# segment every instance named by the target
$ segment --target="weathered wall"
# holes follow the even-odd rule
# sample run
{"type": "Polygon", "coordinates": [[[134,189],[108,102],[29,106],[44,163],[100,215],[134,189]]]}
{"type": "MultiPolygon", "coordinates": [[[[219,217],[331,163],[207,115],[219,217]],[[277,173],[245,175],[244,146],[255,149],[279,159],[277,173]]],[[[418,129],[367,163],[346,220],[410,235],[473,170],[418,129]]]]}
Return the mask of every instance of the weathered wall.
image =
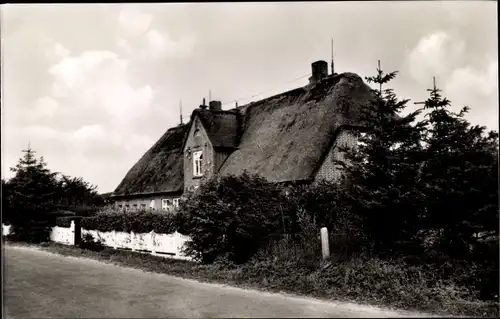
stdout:
{"type": "Polygon", "coordinates": [[[181,194],[172,194],[158,195],[154,195],[137,197],[136,198],[132,198],[116,199],[114,203],[114,207],[118,209],[123,209],[127,210],[126,204],[129,205],[128,210],[145,209],[149,209],[152,200],[154,200],[154,205],[153,210],[162,210],[162,199],[168,199],[172,201],[173,199],[181,197],[181,194]]]}
{"type": "Polygon", "coordinates": [[[338,181],[342,174],[342,167],[339,165],[334,163],[334,161],[345,161],[345,155],[338,149],[341,147],[355,147],[357,142],[356,132],[351,130],[342,130],[337,137],[337,138],[325,159],[320,168],[316,174],[316,180],[320,180],[323,179],[331,181],[338,181]]]}
{"type": "Polygon", "coordinates": [[[184,163],[184,191],[194,191],[194,189],[200,186],[201,182],[205,179],[209,179],[214,173],[214,150],[207,134],[201,122],[198,117],[195,117],[183,150],[184,156],[183,155],[184,163]],[[194,177],[193,157],[193,153],[200,150],[203,151],[203,163],[204,177],[194,177]],[[195,137],[195,130],[199,128],[199,135],[195,137]]]}
{"type": "MultiPolygon", "coordinates": [[[[177,232],[170,234],[158,234],[153,232],[147,233],[136,233],[132,232],[128,233],[115,231],[107,232],[92,230],[81,229],[81,237],[89,233],[96,240],[100,241],[103,245],[114,248],[128,249],[135,251],[150,253],[157,256],[168,257],[176,259],[191,260],[191,257],[186,256],[182,251],[185,243],[190,240],[189,236],[183,235],[177,232]]],[[[75,245],[75,224],[73,220],[70,227],[60,227],[56,226],[51,228],[50,237],[51,241],[67,245],[75,245]]],[[[2,224],[2,235],[7,236],[10,232],[10,226],[2,224]]]]}
{"type": "Polygon", "coordinates": [[[215,151],[214,154],[214,162],[215,172],[218,172],[225,160],[227,159],[231,152],[227,151],[215,151]]]}

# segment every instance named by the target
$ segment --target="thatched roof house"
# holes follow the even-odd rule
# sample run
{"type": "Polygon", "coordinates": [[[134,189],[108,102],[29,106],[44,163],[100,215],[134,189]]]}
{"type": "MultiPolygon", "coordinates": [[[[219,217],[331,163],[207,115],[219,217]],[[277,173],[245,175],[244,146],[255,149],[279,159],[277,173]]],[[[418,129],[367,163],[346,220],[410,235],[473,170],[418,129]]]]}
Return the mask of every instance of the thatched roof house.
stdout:
{"type": "Polygon", "coordinates": [[[342,173],[332,160],[341,158],[338,148],[339,144],[354,144],[356,137],[355,131],[362,126],[359,117],[360,111],[373,96],[371,90],[357,74],[349,73],[328,75],[328,64],[322,60],[312,64],[312,76],[308,85],[230,110],[222,110],[220,102],[211,101],[209,106],[202,105],[192,113],[189,123],[168,130],[160,139],[130,170],[113,194],[119,206],[134,203],[143,207],[151,200],[149,207],[158,208],[153,199],[161,199],[163,209],[175,204],[174,200],[187,190],[195,190],[205,178],[209,178],[215,174],[240,174],[244,171],[258,174],[274,182],[314,181],[320,178],[335,179],[342,173]]]}

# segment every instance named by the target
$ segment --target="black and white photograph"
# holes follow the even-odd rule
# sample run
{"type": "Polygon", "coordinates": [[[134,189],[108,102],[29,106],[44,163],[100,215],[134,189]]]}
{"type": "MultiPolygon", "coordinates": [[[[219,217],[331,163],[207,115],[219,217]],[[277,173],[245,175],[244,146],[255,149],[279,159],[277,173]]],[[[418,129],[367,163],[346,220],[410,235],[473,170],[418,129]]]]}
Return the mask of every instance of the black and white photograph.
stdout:
{"type": "Polygon", "coordinates": [[[499,182],[498,1],[465,1],[355,1],[87,3],[5,3],[0,5],[1,199],[2,243],[2,317],[9,319],[44,318],[285,318],[500,317],[499,278],[499,182]]]}

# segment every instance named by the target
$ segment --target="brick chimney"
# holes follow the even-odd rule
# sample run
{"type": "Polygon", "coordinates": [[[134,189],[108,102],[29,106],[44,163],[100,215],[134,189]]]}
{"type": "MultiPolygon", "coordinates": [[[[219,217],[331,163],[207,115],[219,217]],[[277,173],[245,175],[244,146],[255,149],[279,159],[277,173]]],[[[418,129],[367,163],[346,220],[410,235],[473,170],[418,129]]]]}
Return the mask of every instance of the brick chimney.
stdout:
{"type": "Polygon", "coordinates": [[[203,102],[201,106],[200,104],[200,108],[202,109],[206,109],[207,107],[207,106],[205,102],[205,98],[203,98],[203,102]]]}
{"type": "Polygon", "coordinates": [[[311,65],[312,69],[312,76],[309,78],[310,84],[313,84],[328,76],[328,64],[326,61],[320,60],[315,62],[314,61],[311,65]]]}
{"type": "Polygon", "coordinates": [[[213,111],[221,111],[222,109],[222,105],[220,101],[210,101],[209,104],[209,109],[213,111]]]}

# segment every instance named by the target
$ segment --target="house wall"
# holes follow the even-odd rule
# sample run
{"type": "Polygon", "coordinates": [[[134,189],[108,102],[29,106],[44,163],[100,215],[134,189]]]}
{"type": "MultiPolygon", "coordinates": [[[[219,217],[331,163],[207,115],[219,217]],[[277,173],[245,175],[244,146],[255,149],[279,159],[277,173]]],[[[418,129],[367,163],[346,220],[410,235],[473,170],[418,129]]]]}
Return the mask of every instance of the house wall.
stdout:
{"type": "Polygon", "coordinates": [[[232,152],[226,151],[215,151],[214,154],[214,162],[215,172],[218,172],[220,169],[225,160],[226,160],[231,153],[232,152]]]}
{"type": "Polygon", "coordinates": [[[129,209],[131,211],[139,209],[149,209],[151,201],[154,200],[154,210],[158,210],[158,211],[162,209],[162,199],[170,199],[171,201],[176,198],[180,198],[182,194],[163,194],[165,195],[153,194],[155,195],[136,197],[138,198],[120,198],[115,200],[114,205],[115,209],[122,209],[127,210],[126,205],[129,205],[128,211],[129,209]]]}
{"type": "Polygon", "coordinates": [[[184,191],[194,191],[205,179],[209,179],[214,173],[214,150],[207,134],[201,122],[198,117],[195,117],[183,150],[184,168],[184,191]],[[193,156],[193,152],[200,150],[203,151],[203,163],[204,177],[194,177],[193,156]],[[199,137],[194,136],[196,129],[199,129],[199,137]]]}
{"type": "Polygon", "coordinates": [[[316,180],[320,180],[322,179],[332,181],[338,181],[342,174],[342,167],[334,162],[339,160],[344,161],[345,159],[345,154],[338,149],[341,147],[355,147],[357,143],[357,132],[352,130],[342,130],[337,137],[337,138],[325,159],[321,166],[316,175],[316,180]]]}

